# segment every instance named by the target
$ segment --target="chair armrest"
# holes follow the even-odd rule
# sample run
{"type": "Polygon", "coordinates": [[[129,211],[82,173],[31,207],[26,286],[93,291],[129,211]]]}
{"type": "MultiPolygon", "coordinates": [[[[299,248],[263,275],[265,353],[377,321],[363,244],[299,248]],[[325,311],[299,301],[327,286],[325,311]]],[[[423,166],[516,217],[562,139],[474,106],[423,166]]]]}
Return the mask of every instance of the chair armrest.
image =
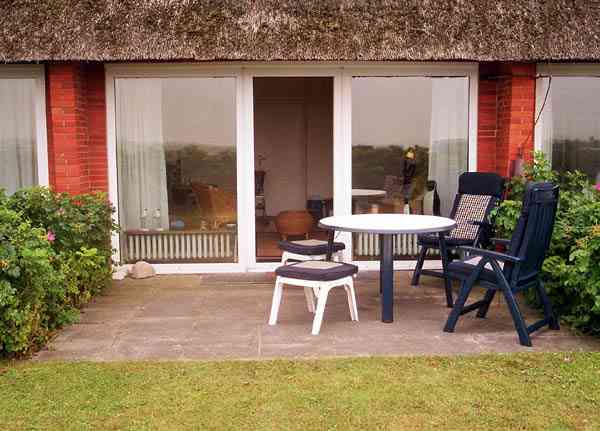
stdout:
{"type": "Polygon", "coordinates": [[[471,254],[489,258],[496,260],[514,263],[518,263],[524,261],[521,258],[503,253],[493,251],[474,247],[466,246],[462,246],[458,248],[471,254]]]}
{"type": "Polygon", "coordinates": [[[489,240],[491,243],[503,245],[507,246],[510,245],[511,240],[510,239],[496,238],[492,238],[489,240]]]}

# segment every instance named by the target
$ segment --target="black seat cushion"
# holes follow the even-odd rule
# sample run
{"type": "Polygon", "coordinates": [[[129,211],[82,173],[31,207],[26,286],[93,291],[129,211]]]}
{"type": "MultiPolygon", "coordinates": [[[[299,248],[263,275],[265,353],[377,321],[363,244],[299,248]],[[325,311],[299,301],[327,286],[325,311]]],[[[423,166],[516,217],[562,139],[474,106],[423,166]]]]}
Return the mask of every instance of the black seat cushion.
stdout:
{"type": "MultiPolygon", "coordinates": [[[[439,235],[424,234],[418,236],[418,241],[420,245],[425,246],[429,248],[439,248],[439,235]]],[[[445,242],[448,247],[456,247],[466,245],[472,245],[474,240],[470,239],[464,239],[458,238],[446,237],[445,242]]]]}
{"type": "MultiPolygon", "coordinates": [[[[286,240],[279,241],[279,249],[292,253],[311,256],[327,254],[328,250],[328,241],[310,239],[306,240],[296,240],[292,241],[286,240]]],[[[344,250],[346,244],[339,242],[333,242],[333,252],[344,250]]]]}
{"type": "MultiPolygon", "coordinates": [[[[460,275],[461,278],[467,278],[472,272],[481,259],[481,256],[470,256],[465,259],[452,262],[448,264],[448,271],[453,274],[460,275]]],[[[498,280],[497,279],[490,264],[488,262],[481,271],[479,279],[494,283],[498,280]]],[[[498,262],[501,268],[503,268],[503,262],[498,262]]]]}
{"type": "Polygon", "coordinates": [[[275,271],[276,275],[278,276],[303,280],[318,281],[331,281],[354,275],[359,271],[357,265],[327,261],[306,261],[282,266],[278,267],[275,271]]]}

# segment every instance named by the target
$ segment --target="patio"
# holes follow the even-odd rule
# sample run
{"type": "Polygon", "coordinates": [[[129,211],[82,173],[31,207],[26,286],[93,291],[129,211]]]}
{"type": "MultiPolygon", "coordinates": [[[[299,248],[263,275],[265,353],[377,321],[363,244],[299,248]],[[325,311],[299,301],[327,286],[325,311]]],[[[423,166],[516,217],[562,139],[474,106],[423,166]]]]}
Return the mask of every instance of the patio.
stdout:
{"type": "MultiPolygon", "coordinates": [[[[490,352],[539,351],[575,351],[600,350],[600,340],[575,335],[565,328],[558,332],[544,330],[533,337],[534,349],[520,347],[503,299],[495,300],[487,319],[481,320],[466,314],[453,335],[441,331],[449,310],[445,306],[445,296],[440,280],[424,276],[420,288],[409,288],[409,271],[395,272],[395,320],[393,324],[383,324],[380,320],[381,309],[378,288],[378,272],[363,272],[356,278],[360,323],[350,322],[343,289],[334,289],[330,295],[320,336],[310,336],[312,317],[306,310],[302,288],[285,288],[279,324],[273,328],[266,324],[273,290],[273,274],[242,274],[163,276],[142,280],[128,279],[114,283],[103,295],[96,297],[82,313],[81,321],[64,329],[47,348],[36,355],[36,360],[77,360],[110,361],[139,359],[156,360],[300,358],[383,355],[454,355],[490,352]]],[[[526,316],[532,316],[532,310],[525,310],[526,316]]]]}

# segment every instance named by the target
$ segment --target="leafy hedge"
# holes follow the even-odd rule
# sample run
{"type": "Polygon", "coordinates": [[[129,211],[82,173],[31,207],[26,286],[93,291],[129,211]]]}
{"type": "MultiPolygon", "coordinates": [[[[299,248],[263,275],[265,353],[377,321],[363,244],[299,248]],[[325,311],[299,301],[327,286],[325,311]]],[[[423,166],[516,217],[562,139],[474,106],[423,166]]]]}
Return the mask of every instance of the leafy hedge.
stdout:
{"type": "MultiPolygon", "coordinates": [[[[527,181],[550,181],[560,185],[560,195],[557,215],[551,244],[543,268],[543,280],[555,307],[562,319],[581,331],[600,335],[600,192],[594,188],[585,175],[579,172],[558,173],[552,170],[549,163],[542,154],[536,152],[533,162],[525,166],[523,177],[514,177],[508,184],[507,197],[495,213],[495,220],[501,234],[509,238],[519,215],[524,188],[527,181]]],[[[533,297],[528,297],[532,302],[537,300],[533,297]]]]}
{"type": "Polygon", "coordinates": [[[8,197],[0,190],[0,356],[24,354],[44,344],[53,331],[76,320],[79,314],[78,309],[107,285],[111,276],[111,255],[110,234],[116,227],[112,221],[113,209],[104,194],[72,196],[55,192],[42,187],[21,190],[8,197]]]}

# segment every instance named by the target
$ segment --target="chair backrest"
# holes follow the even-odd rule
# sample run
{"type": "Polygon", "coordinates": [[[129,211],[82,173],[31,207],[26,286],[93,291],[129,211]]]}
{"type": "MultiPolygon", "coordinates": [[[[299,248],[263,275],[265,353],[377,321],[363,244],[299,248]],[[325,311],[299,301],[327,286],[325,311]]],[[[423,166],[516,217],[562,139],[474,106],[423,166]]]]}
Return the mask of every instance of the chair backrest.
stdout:
{"type": "Polygon", "coordinates": [[[458,192],[455,198],[451,212],[449,217],[456,221],[457,227],[449,233],[449,237],[466,240],[475,240],[481,232],[481,226],[475,225],[471,222],[482,222],[487,220],[492,209],[496,207],[502,196],[504,189],[504,178],[494,173],[472,172],[467,172],[460,175],[459,182],[458,192]]]}
{"type": "Polygon", "coordinates": [[[507,265],[505,269],[505,276],[519,283],[525,283],[534,279],[539,274],[547,251],[549,247],[552,236],[558,204],[559,188],[551,183],[547,182],[529,183],[525,191],[522,210],[515,229],[511,238],[508,254],[521,258],[523,261],[519,266],[507,265]]]}

